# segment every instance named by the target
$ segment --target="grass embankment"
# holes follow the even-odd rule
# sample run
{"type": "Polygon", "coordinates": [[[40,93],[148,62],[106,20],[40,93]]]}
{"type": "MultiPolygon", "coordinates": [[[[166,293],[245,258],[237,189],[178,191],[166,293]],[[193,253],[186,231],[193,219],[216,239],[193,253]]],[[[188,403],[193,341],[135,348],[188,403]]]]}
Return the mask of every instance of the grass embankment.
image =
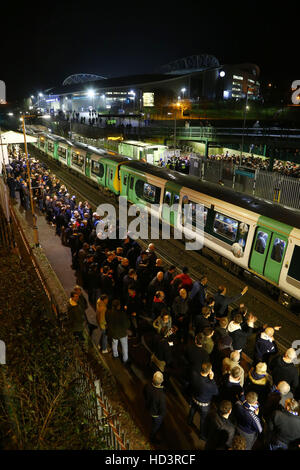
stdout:
{"type": "Polygon", "coordinates": [[[79,387],[79,378],[74,358],[75,353],[73,337],[63,330],[52,314],[46,297],[31,265],[22,263],[16,255],[1,253],[0,271],[0,338],[6,342],[6,365],[0,366],[0,448],[5,449],[33,450],[80,449],[104,449],[101,437],[97,431],[95,421],[86,418],[85,408],[87,391],[85,387],[79,387]]]}

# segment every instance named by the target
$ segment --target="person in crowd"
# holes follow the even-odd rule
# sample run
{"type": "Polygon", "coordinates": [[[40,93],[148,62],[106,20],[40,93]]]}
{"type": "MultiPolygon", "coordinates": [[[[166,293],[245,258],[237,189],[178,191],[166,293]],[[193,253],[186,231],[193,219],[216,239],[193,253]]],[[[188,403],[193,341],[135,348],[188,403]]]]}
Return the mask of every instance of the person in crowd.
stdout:
{"type": "Polygon", "coordinates": [[[201,369],[193,369],[191,380],[192,400],[188,420],[188,424],[192,425],[195,413],[198,412],[200,416],[200,438],[206,441],[207,435],[205,424],[206,418],[210,410],[211,403],[214,397],[216,397],[219,393],[217,385],[214,379],[214,374],[212,370],[212,364],[208,362],[209,363],[202,363],[201,369]]]}
{"type": "Polygon", "coordinates": [[[236,431],[235,425],[230,421],[230,417],[232,410],[232,403],[228,400],[222,400],[218,405],[217,410],[207,415],[206,423],[206,427],[207,439],[205,446],[205,450],[226,450],[230,448],[236,431]]]}
{"type": "Polygon", "coordinates": [[[161,330],[167,328],[168,331],[170,331],[172,327],[172,319],[171,315],[169,315],[167,310],[165,309],[166,310],[162,310],[159,316],[154,320],[152,324],[156,331],[160,334],[161,330]]]}
{"type": "Polygon", "coordinates": [[[222,375],[229,374],[234,367],[239,366],[240,368],[240,384],[242,388],[244,385],[245,376],[245,372],[243,368],[240,363],[241,356],[239,351],[235,350],[231,352],[229,357],[225,357],[222,362],[222,375]]]}
{"type": "Polygon", "coordinates": [[[273,358],[270,363],[270,371],[272,375],[275,384],[281,381],[287,382],[290,386],[292,392],[295,393],[299,384],[299,374],[297,368],[293,362],[297,357],[296,351],[292,348],[288,348],[283,355],[278,356],[273,358]]]}
{"type": "Polygon", "coordinates": [[[271,375],[267,371],[267,363],[259,362],[254,366],[250,369],[245,383],[245,391],[255,391],[257,394],[259,403],[264,403],[265,400],[271,389],[273,381],[271,375]]]}
{"type": "Polygon", "coordinates": [[[250,314],[249,315],[245,323],[241,314],[236,314],[233,320],[229,323],[228,328],[228,332],[232,339],[232,348],[240,352],[244,349],[248,338],[252,333],[254,328],[254,324],[257,319],[254,315],[250,314]]]}
{"type": "Polygon", "coordinates": [[[259,435],[262,433],[263,429],[262,423],[258,415],[259,413],[259,408],[258,397],[256,393],[250,390],[245,396],[240,398],[235,404],[234,410],[237,427],[237,432],[241,435],[246,439],[246,450],[251,450],[255,443],[259,435]]]}
{"type": "Polygon", "coordinates": [[[277,331],[282,327],[278,326],[273,327],[275,328],[270,327],[266,327],[261,333],[257,335],[256,342],[255,341],[254,360],[256,362],[264,362],[268,364],[272,357],[278,352],[278,348],[276,343],[274,339],[274,334],[275,330],[277,331]]]}
{"type": "Polygon", "coordinates": [[[109,298],[106,294],[102,294],[98,299],[96,305],[96,319],[100,330],[99,347],[101,350],[102,354],[108,353],[108,344],[107,327],[106,314],[108,306],[109,298]]]}
{"type": "Polygon", "coordinates": [[[220,399],[225,400],[231,401],[232,405],[237,401],[244,391],[241,385],[240,381],[242,373],[241,367],[238,365],[232,368],[230,372],[223,377],[223,384],[220,388],[220,399]]]}
{"type": "Polygon", "coordinates": [[[188,273],[189,271],[188,267],[183,267],[182,272],[174,277],[173,282],[173,283],[178,279],[181,281],[182,287],[188,291],[190,291],[192,288],[193,282],[191,278],[188,273]]]}
{"type": "Polygon", "coordinates": [[[72,291],[69,300],[68,306],[68,310],[67,315],[68,313],[67,325],[69,329],[73,334],[75,338],[81,342],[84,342],[84,333],[85,317],[84,310],[81,303],[79,299],[80,295],[78,292],[72,291]]]}
{"type": "Polygon", "coordinates": [[[164,376],[162,372],[158,371],[153,374],[153,375],[151,384],[146,384],[144,388],[144,395],[145,399],[146,407],[149,412],[151,416],[152,422],[150,434],[150,441],[154,444],[159,444],[160,442],[157,437],[157,433],[161,427],[166,413],[166,398],[164,388],[162,384],[164,380],[164,376]]]}
{"type": "Polygon", "coordinates": [[[299,402],[292,398],[286,399],[284,409],[276,410],[272,415],[268,422],[267,437],[269,444],[269,450],[278,450],[297,449],[300,442],[300,421],[299,410],[300,412],[299,402]]]}
{"type": "Polygon", "coordinates": [[[290,387],[288,383],[284,381],[280,381],[277,385],[273,385],[267,397],[262,406],[262,413],[265,420],[267,421],[275,410],[284,408],[286,399],[293,398],[293,394],[290,390],[290,387]]]}
{"type": "Polygon", "coordinates": [[[214,305],[216,317],[217,319],[228,316],[228,306],[233,303],[240,299],[240,297],[245,295],[248,290],[248,286],[245,286],[241,293],[233,297],[230,297],[226,296],[226,294],[227,290],[225,286],[219,286],[217,294],[216,293],[214,297],[215,299],[215,307],[214,305]]]}
{"type": "Polygon", "coordinates": [[[107,325],[108,336],[112,339],[112,348],[113,358],[119,358],[118,347],[118,343],[120,342],[122,350],[122,359],[124,364],[127,364],[128,360],[128,330],[130,326],[130,321],[125,311],[121,309],[121,305],[119,299],[114,299],[112,302],[112,307],[106,313],[105,318],[107,325]]]}

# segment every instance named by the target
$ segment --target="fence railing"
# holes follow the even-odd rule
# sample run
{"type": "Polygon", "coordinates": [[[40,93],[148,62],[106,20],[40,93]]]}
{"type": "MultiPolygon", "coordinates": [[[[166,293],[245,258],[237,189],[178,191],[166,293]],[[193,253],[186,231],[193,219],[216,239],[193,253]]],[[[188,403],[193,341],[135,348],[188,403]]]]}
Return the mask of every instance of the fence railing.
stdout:
{"type": "Polygon", "coordinates": [[[222,182],[225,186],[237,191],[264,199],[265,200],[299,210],[300,208],[300,180],[297,178],[281,174],[277,172],[272,172],[260,169],[254,169],[246,167],[241,167],[222,160],[215,161],[196,158],[191,160],[190,174],[198,177],[203,180],[215,183],[222,182]]]}
{"type": "Polygon", "coordinates": [[[76,358],[76,367],[78,374],[78,384],[85,397],[85,403],[86,417],[98,423],[98,432],[101,439],[110,450],[130,450],[130,444],[125,432],[122,427],[118,419],[118,416],[113,409],[101,386],[100,380],[96,376],[91,368],[78,357],[76,358]]]}

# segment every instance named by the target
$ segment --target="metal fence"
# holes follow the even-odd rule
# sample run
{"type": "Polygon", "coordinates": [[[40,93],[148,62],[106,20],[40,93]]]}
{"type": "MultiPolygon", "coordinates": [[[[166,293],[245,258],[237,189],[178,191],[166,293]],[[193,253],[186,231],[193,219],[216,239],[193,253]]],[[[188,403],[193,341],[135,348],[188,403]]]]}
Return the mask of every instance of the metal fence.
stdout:
{"type": "Polygon", "coordinates": [[[202,180],[217,183],[221,182],[225,186],[240,192],[258,197],[268,201],[296,209],[300,210],[300,183],[299,179],[281,174],[277,172],[269,172],[269,171],[238,166],[223,160],[214,161],[196,157],[191,159],[190,174],[198,177],[202,180]]]}
{"type": "Polygon", "coordinates": [[[100,380],[95,375],[93,371],[88,364],[84,363],[77,356],[76,360],[77,380],[77,385],[80,390],[80,395],[85,397],[83,405],[84,414],[87,419],[96,424],[97,432],[99,439],[103,441],[104,445],[111,450],[130,450],[130,443],[126,436],[126,432],[122,429],[117,415],[110,404],[101,386],[100,380]]]}

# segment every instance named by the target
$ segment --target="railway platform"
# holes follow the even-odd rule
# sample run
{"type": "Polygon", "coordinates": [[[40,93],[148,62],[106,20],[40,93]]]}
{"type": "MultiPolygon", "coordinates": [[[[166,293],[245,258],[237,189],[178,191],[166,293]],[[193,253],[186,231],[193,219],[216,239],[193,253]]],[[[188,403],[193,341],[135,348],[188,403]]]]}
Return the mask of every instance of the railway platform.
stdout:
{"type": "MultiPolygon", "coordinates": [[[[97,347],[99,340],[99,332],[98,328],[93,331],[92,338],[94,353],[99,362],[103,366],[115,377],[120,395],[127,406],[126,413],[130,414],[138,430],[133,431],[134,437],[130,440],[136,443],[137,449],[142,449],[150,446],[148,436],[151,424],[150,419],[144,405],[143,390],[144,385],[151,379],[152,371],[149,365],[150,354],[144,342],[138,348],[134,348],[131,341],[129,341],[129,349],[130,367],[125,367],[120,360],[114,360],[111,353],[101,354],[97,347]]],[[[191,450],[203,448],[204,442],[198,438],[199,417],[195,416],[195,426],[191,427],[186,423],[189,410],[189,406],[183,394],[174,381],[167,385],[166,391],[167,399],[167,415],[160,433],[160,444],[154,447],[163,450],[191,450]]],[[[36,213],[40,247],[38,250],[42,250],[56,274],[65,292],[67,299],[77,281],[75,272],[71,266],[71,255],[70,248],[62,245],[60,238],[55,235],[55,228],[47,223],[44,214],[40,213],[37,208],[36,213]]],[[[32,219],[29,211],[25,211],[17,200],[15,210],[28,227],[32,225],[32,219]]],[[[86,312],[90,323],[96,325],[96,317],[94,309],[89,305],[86,312]]]]}

